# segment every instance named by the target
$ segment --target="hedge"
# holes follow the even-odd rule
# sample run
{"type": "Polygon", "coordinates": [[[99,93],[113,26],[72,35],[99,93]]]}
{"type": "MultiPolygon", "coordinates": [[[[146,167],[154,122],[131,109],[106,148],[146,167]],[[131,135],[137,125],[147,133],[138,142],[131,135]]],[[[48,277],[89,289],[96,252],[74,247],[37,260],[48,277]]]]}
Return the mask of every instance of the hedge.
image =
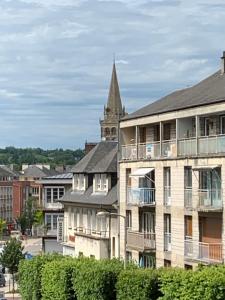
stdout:
{"type": "Polygon", "coordinates": [[[74,289],[78,300],[116,300],[116,285],[117,279],[119,274],[123,268],[123,263],[117,260],[103,260],[99,262],[95,261],[90,264],[83,264],[74,270],[73,275],[73,279],[74,289]]]}
{"type": "Polygon", "coordinates": [[[202,267],[194,271],[188,271],[176,269],[172,269],[161,273],[161,289],[163,296],[159,299],[168,300],[175,300],[179,299],[186,300],[192,299],[193,300],[200,300],[225,299],[225,267],[222,265],[218,266],[212,266],[202,267]]]}
{"type": "Polygon", "coordinates": [[[137,269],[135,270],[125,270],[120,273],[116,287],[117,291],[117,299],[120,300],[156,300],[161,294],[159,290],[159,281],[158,276],[159,272],[155,270],[151,269],[137,269]]]}
{"type": "Polygon", "coordinates": [[[19,267],[19,283],[20,293],[22,297],[23,300],[38,300],[42,298],[41,291],[41,273],[42,269],[46,263],[50,261],[62,259],[63,257],[62,255],[54,254],[50,255],[47,255],[37,256],[33,258],[30,260],[24,260],[20,262],[19,267]]]}

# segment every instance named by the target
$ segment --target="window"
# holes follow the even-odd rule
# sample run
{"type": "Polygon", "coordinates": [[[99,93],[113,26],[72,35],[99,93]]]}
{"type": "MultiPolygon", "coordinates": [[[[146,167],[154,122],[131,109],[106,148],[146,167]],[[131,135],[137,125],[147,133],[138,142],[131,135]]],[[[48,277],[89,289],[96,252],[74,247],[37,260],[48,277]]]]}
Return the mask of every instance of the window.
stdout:
{"type": "Polygon", "coordinates": [[[53,229],[57,229],[57,223],[58,215],[53,215],[53,229]]]}
{"type": "Polygon", "coordinates": [[[96,174],[95,177],[95,191],[107,191],[107,175],[105,174],[96,174]]]}
{"type": "Polygon", "coordinates": [[[147,268],[155,268],[155,256],[151,255],[152,254],[143,253],[142,255],[142,252],[139,256],[139,263],[140,267],[147,268]]]}
{"type": "Polygon", "coordinates": [[[39,188],[37,187],[33,187],[32,190],[32,194],[34,195],[38,195],[39,193],[39,188]]]}
{"type": "Polygon", "coordinates": [[[51,215],[46,215],[46,224],[47,230],[50,230],[51,228],[51,215]]]}
{"type": "Polygon", "coordinates": [[[115,237],[112,237],[112,257],[115,257],[115,237]]]}
{"type": "Polygon", "coordinates": [[[114,136],[116,135],[116,129],[117,128],[113,127],[111,129],[111,135],[114,136]]]}
{"type": "Polygon", "coordinates": [[[146,234],[151,233],[155,233],[155,214],[153,213],[148,212],[144,212],[142,215],[141,222],[141,231],[145,233],[146,234]]]}
{"type": "Polygon", "coordinates": [[[185,223],[185,240],[190,239],[192,239],[192,216],[185,216],[185,221],[184,219],[185,223]]]}
{"type": "Polygon", "coordinates": [[[132,211],[130,210],[126,210],[126,227],[131,229],[132,227],[132,211]]]}
{"type": "Polygon", "coordinates": [[[171,172],[170,167],[164,167],[164,204],[167,206],[171,205],[171,172]]]}
{"type": "Polygon", "coordinates": [[[191,189],[192,187],[192,168],[190,167],[184,167],[184,188],[187,189],[191,189]]]}
{"type": "Polygon", "coordinates": [[[53,202],[57,202],[58,198],[58,188],[53,188],[53,202]]]}
{"type": "Polygon", "coordinates": [[[171,215],[169,214],[165,214],[164,217],[164,251],[171,251],[171,215]]]}
{"type": "Polygon", "coordinates": [[[169,123],[165,123],[163,126],[163,140],[170,140],[171,138],[171,124],[169,123]]]}
{"type": "Polygon", "coordinates": [[[164,259],[164,267],[167,268],[171,267],[171,261],[169,260],[164,259]]]}
{"type": "Polygon", "coordinates": [[[74,208],[74,228],[77,228],[77,208],[74,208]]]}
{"type": "Polygon", "coordinates": [[[73,181],[73,186],[74,184],[73,189],[76,190],[81,190],[81,191],[85,190],[85,175],[83,174],[74,174],[73,181]]]}
{"type": "Polygon", "coordinates": [[[132,261],[132,252],[128,251],[126,251],[126,259],[128,262],[132,261]]]}
{"type": "Polygon", "coordinates": [[[52,189],[48,188],[46,190],[46,197],[47,203],[51,203],[51,190],[52,189]]]}
{"type": "Polygon", "coordinates": [[[59,188],[59,199],[63,197],[64,193],[64,188],[59,188]]]}
{"type": "Polygon", "coordinates": [[[225,134],[225,116],[221,116],[220,119],[220,132],[221,134],[225,134]]]}

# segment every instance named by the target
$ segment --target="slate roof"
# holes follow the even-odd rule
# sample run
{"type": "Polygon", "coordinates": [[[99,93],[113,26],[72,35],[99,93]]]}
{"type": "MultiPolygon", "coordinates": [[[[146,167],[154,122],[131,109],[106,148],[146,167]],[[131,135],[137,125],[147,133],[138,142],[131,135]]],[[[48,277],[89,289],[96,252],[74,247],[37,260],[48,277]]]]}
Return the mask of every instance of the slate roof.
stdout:
{"type": "Polygon", "coordinates": [[[71,169],[71,172],[76,173],[109,173],[116,172],[117,168],[117,149],[118,143],[114,141],[103,141],[99,143],[86,155],[71,169]]]}
{"type": "Polygon", "coordinates": [[[73,174],[71,173],[62,173],[64,174],[59,174],[51,176],[44,177],[43,179],[54,179],[52,180],[57,179],[55,180],[62,179],[71,179],[73,178],[73,174]]]}
{"type": "Polygon", "coordinates": [[[63,197],[60,201],[60,202],[65,203],[76,203],[85,204],[104,205],[111,205],[117,201],[117,185],[115,185],[107,194],[101,193],[94,193],[93,195],[93,186],[90,186],[84,193],[80,192],[70,191],[72,190],[67,191],[63,197]]]}
{"type": "Polygon", "coordinates": [[[158,114],[184,109],[221,102],[225,101],[225,74],[221,74],[221,69],[215,73],[192,87],[176,91],[140,109],[135,112],[125,116],[121,121],[131,119],[158,114]]]}
{"type": "Polygon", "coordinates": [[[12,171],[10,168],[4,165],[0,165],[0,176],[14,177],[18,177],[18,176],[17,172],[12,171]]]}
{"type": "Polygon", "coordinates": [[[44,167],[42,168],[40,168],[34,165],[30,165],[29,167],[24,170],[22,175],[26,177],[33,177],[40,178],[48,176],[50,176],[58,174],[58,172],[54,170],[50,169],[50,170],[44,167]]]}

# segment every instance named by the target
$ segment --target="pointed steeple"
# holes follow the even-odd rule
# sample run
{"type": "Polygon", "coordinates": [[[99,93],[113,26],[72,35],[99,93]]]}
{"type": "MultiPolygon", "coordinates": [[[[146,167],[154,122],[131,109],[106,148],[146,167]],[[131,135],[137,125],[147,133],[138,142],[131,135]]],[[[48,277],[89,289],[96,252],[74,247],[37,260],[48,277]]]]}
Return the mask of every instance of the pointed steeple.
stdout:
{"type": "Polygon", "coordinates": [[[121,113],[123,113],[121,100],[119,87],[116,70],[115,62],[114,60],[112,73],[110,86],[107,104],[107,111],[111,114],[116,114],[120,116],[123,114],[121,113]]]}
{"type": "Polygon", "coordinates": [[[118,81],[117,76],[115,62],[115,58],[114,60],[112,74],[107,104],[106,107],[104,105],[104,119],[100,120],[101,132],[101,136],[102,140],[118,140],[118,125],[119,119],[125,115],[125,109],[122,105],[120,94],[118,81]]]}

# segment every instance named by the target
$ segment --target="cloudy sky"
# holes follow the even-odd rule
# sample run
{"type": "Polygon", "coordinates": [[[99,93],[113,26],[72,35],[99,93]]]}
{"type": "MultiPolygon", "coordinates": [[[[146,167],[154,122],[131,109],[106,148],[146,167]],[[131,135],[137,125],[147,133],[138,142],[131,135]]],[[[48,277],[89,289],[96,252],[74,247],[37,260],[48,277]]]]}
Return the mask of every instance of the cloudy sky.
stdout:
{"type": "Polygon", "coordinates": [[[0,0],[0,147],[12,145],[17,147],[70,148],[83,147],[84,141],[99,141],[99,120],[103,112],[103,105],[106,104],[112,67],[113,53],[116,53],[117,69],[123,103],[126,107],[127,111],[131,112],[157,99],[175,89],[189,86],[217,70],[220,65],[220,57],[225,47],[225,0],[219,0],[24,0],[0,0]]]}

